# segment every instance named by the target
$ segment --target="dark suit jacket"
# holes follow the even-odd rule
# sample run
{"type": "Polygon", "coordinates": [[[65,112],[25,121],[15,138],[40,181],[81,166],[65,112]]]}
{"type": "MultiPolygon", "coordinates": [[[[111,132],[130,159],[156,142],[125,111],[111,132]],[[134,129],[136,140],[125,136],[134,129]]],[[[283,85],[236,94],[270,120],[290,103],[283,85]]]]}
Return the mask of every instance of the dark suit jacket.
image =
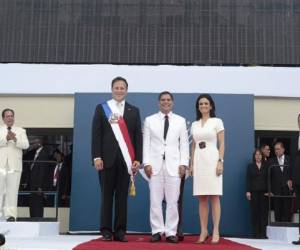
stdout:
{"type": "Polygon", "coordinates": [[[250,165],[249,163],[247,170],[246,187],[246,191],[249,192],[258,192],[262,191],[263,192],[267,192],[268,188],[268,165],[267,167],[266,163],[262,163],[260,170],[255,163],[251,163],[250,165]]]}
{"type": "MultiPolygon", "coordinates": [[[[118,143],[115,137],[110,124],[107,119],[101,104],[99,104],[96,108],[94,115],[92,127],[92,160],[97,157],[101,157],[104,163],[104,167],[108,168],[112,166],[114,162],[119,149],[118,143]]],[[[135,152],[135,160],[142,162],[142,138],[141,123],[139,111],[136,107],[129,104],[130,103],[125,102],[124,113],[123,117],[126,123],[129,133],[135,152]]]]}
{"type": "MultiPolygon", "coordinates": [[[[59,195],[67,195],[68,186],[67,188],[68,180],[67,181],[68,170],[64,163],[62,163],[61,168],[59,171],[58,177],[57,184],[56,186],[53,186],[53,190],[57,190],[57,186],[59,189],[59,195]]],[[[54,176],[54,172],[55,168],[54,166],[52,173],[52,177],[54,176]]],[[[53,185],[53,182],[52,183],[53,185]]]]}
{"type": "Polygon", "coordinates": [[[48,155],[44,147],[39,153],[38,157],[37,158],[33,164],[33,166],[30,171],[30,175],[29,182],[30,190],[35,191],[39,188],[40,188],[43,190],[47,189],[45,186],[46,173],[49,171],[49,163],[41,162],[38,161],[48,161],[49,159],[48,155]]]}
{"type": "Polygon", "coordinates": [[[295,158],[292,163],[291,180],[292,178],[293,184],[294,184],[299,186],[300,184],[300,150],[298,150],[296,154],[295,158]]]}
{"type": "MultiPolygon", "coordinates": [[[[271,190],[273,194],[282,194],[281,192],[282,188],[286,189],[287,192],[289,192],[288,191],[287,181],[290,179],[291,173],[290,161],[289,156],[285,155],[284,164],[288,167],[284,167],[282,172],[277,159],[277,157],[272,158],[270,161],[271,172],[271,190]],[[272,166],[272,165],[278,165],[273,167],[272,166]]],[[[289,194],[287,193],[285,193],[285,194],[289,194]]]]}

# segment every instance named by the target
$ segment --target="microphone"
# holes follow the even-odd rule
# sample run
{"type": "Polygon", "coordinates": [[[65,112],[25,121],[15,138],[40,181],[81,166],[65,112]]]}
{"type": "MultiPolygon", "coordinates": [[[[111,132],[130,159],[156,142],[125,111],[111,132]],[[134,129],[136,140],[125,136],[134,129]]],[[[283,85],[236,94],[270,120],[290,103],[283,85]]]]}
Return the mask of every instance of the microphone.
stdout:
{"type": "Polygon", "coordinates": [[[0,234],[0,246],[3,246],[5,243],[5,238],[4,234],[0,234]]]}

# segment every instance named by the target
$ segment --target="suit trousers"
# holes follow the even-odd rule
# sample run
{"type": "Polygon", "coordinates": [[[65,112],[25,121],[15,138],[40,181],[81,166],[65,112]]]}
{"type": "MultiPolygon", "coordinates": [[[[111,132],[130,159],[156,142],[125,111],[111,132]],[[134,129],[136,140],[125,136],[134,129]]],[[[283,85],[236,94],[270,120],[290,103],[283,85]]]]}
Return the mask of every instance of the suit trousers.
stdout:
{"type": "MultiPolygon", "coordinates": [[[[296,184],[295,186],[294,184],[294,189],[296,196],[296,206],[299,213],[300,209],[300,185],[296,184]]],[[[299,221],[299,225],[298,223],[299,231],[299,236],[300,234],[300,219],[299,221]]]]}
{"type": "MultiPolygon", "coordinates": [[[[278,222],[291,222],[291,217],[292,213],[291,211],[292,199],[288,197],[274,197],[273,200],[274,209],[275,217],[275,221],[278,222]]],[[[279,195],[290,195],[289,191],[287,187],[282,187],[279,195]]]]}
{"type": "Polygon", "coordinates": [[[31,193],[29,199],[29,203],[30,217],[33,218],[43,218],[44,208],[44,195],[41,191],[41,193],[31,193]]]}
{"type": "Polygon", "coordinates": [[[111,235],[113,230],[112,229],[113,203],[114,205],[114,236],[117,238],[121,238],[125,235],[127,228],[127,203],[129,182],[130,178],[128,172],[127,167],[120,150],[119,150],[114,163],[112,167],[108,168],[105,168],[105,162],[104,165],[104,169],[101,171],[99,171],[99,176],[101,191],[101,197],[100,230],[103,235],[111,235]]]}
{"type": "Polygon", "coordinates": [[[177,235],[182,236],[183,234],[183,199],[184,189],[185,179],[185,175],[181,178],[180,187],[180,192],[178,202],[178,208],[179,218],[177,231],[177,235]]]}
{"type": "Polygon", "coordinates": [[[166,237],[171,236],[175,236],[177,232],[177,228],[179,219],[178,212],[178,201],[180,189],[180,183],[181,179],[177,176],[170,176],[166,168],[165,161],[160,171],[157,175],[152,175],[149,181],[150,197],[150,222],[152,230],[152,234],[161,233],[165,233],[166,237]],[[166,204],[166,218],[164,223],[162,207],[162,202],[165,198],[166,204]]]}
{"type": "Polygon", "coordinates": [[[266,236],[266,229],[268,221],[268,197],[264,195],[267,192],[259,191],[254,191],[252,192],[251,193],[251,202],[250,200],[251,208],[251,218],[252,222],[253,234],[254,238],[265,238],[266,236]]]}
{"type": "Polygon", "coordinates": [[[6,166],[6,168],[0,170],[0,217],[5,216],[5,218],[11,217],[17,218],[17,213],[18,193],[19,186],[21,175],[21,171],[7,170],[8,166],[6,166]]]}

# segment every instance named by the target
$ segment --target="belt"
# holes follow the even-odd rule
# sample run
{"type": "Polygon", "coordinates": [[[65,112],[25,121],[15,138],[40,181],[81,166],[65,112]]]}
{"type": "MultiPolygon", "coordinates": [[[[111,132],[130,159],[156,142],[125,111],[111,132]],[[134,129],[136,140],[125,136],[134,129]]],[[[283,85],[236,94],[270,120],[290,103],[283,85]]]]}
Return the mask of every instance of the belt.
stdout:
{"type": "Polygon", "coordinates": [[[199,148],[202,149],[206,148],[206,143],[207,142],[203,141],[199,143],[199,148]]]}

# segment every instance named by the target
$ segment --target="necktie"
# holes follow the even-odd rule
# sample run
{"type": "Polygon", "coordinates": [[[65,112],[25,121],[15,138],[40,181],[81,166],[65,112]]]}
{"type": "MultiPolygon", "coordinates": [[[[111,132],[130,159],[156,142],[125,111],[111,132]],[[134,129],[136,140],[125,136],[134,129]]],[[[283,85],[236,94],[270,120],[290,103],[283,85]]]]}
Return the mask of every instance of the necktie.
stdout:
{"type": "Polygon", "coordinates": [[[166,140],[166,138],[169,126],[169,122],[168,115],[165,115],[164,130],[164,140],[166,140]]]}

